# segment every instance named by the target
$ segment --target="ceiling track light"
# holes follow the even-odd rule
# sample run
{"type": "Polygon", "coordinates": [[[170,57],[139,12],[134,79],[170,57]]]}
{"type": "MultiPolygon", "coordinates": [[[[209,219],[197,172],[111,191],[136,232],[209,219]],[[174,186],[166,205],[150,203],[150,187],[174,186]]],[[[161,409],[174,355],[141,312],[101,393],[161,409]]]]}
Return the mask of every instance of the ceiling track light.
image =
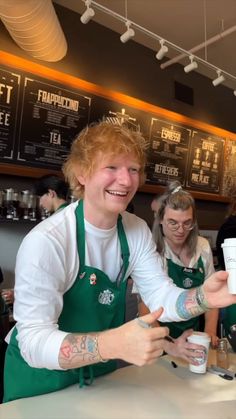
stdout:
{"type": "Polygon", "coordinates": [[[194,57],[192,54],[190,57],[189,55],[190,63],[191,64],[186,65],[184,68],[185,73],[188,73],[198,68],[198,64],[195,60],[194,62],[194,57]]]}
{"type": "MultiPolygon", "coordinates": [[[[86,0],[85,4],[87,8],[83,15],[82,15],[80,19],[82,23],[88,23],[91,18],[95,15],[94,9],[106,14],[116,19],[126,25],[127,29],[125,33],[122,35],[120,37],[121,42],[126,43],[130,38],[134,37],[136,32],[138,33],[140,32],[155,40],[159,42],[161,46],[159,51],[156,54],[156,59],[161,60],[164,56],[163,54],[166,48],[177,51],[181,54],[181,58],[189,57],[190,63],[184,67],[185,74],[198,68],[198,65],[204,66],[214,71],[220,71],[225,75],[219,74],[220,79],[218,81],[218,78],[212,81],[213,85],[215,86],[223,82],[227,77],[227,80],[232,81],[236,84],[236,76],[233,75],[224,70],[222,70],[209,62],[198,56],[193,56],[193,50],[188,51],[177,45],[167,40],[165,40],[157,34],[138,24],[133,21],[128,19],[127,14],[127,4],[128,0],[125,0],[126,10],[125,17],[112,10],[100,4],[96,1],[92,0],[86,0]]],[[[160,65],[161,68],[165,68],[165,63],[160,65]]],[[[236,88],[233,93],[236,97],[236,88]]]]}
{"type": "Polygon", "coordinates": [[[225,78],[221,73],[221,70],[217,70],[217,78],[212,81],[213,86],[215,87],[224,82],[225,78]]]}
{"type": "Polygon", "coordinates": [[[126,32],[124,33],[120,36],[120,40],[122,43],[126,43],[128,41],[133,37],[135,36],[135,31],[129,26],[131,26],[131,22],[130,21],[126,21],[125,24],[127,28],[126,32]]]}
{"type": "Polygon", "coordinates": [[[168,51],[168,47],[163,43],[165,43],[164,39],[162,39],[158,42],[160,42],[161,47],[158,52],[157,51],[156,57],[158,60],[162,60],[167,53],[168,51]]]}
{"type": "Polygon", "coordinates": [[[86,8],[85,12],[81,15],[80,20],[83,24],[87,24],[91,19],[92,18],[94,17],[95,13],[95,11],[90,7],[91,3],[91,0],[86,0],[85,2],[86,8]]]}

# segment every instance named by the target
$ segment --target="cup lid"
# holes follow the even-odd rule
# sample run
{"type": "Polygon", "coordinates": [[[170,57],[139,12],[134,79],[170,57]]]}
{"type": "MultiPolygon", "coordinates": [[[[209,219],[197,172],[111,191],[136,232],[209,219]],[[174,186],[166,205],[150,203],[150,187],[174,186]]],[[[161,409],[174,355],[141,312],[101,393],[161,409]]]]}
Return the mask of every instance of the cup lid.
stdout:
{"type": "Polygon", "coordinates": [[[223,243],[222,242],[221,247],[226,246],[236,246],[236,238],[229,238],[225,239],[223,243]]]}

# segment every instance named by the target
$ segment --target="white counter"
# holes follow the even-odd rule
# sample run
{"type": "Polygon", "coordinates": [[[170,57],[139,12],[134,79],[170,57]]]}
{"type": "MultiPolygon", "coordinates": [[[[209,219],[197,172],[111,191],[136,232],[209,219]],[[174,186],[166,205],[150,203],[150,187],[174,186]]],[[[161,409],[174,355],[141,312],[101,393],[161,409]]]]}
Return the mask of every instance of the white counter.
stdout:
{"type": "MultiPolygon", "coordinates": [[[[156,364],[140,368],[133,366],[125,367],[103,377],[97,378],[91,386],[80,389],[78,385],[74,385],[66,389],[50,394],[14,401],[0,405],[0,419],[119,419],[220,419],[236,419],[236,379],[229,381],[211,373],[201,374],[191,373],[183,362],[178,362],[178,367],[174,368],[169,357],[165,356],[159,359],[156,364]]],[[[236,354],[231,354],[231,362],[230,369],[236,371],[236,354]]]]}

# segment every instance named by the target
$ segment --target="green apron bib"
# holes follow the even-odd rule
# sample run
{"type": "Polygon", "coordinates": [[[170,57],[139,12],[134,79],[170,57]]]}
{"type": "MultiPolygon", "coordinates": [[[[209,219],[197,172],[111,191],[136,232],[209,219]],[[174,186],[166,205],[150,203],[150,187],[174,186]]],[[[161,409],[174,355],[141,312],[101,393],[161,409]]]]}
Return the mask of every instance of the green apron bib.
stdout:
{"type": "MultiPolygon", "coordinates": [[[[127,282],[125,277],[129,262],[129,249],[122,223],[122,219],[120,215],[117,222],[118,236],[120,241],[122,258],[123,262],[121,270],[115,282],[111,282],[109,278],[105,273],[98,269],[85,265],[85,235],[83,209],[83,201],[81,200],[75,211],[77,223],[77,239],[80,267],[77,277],[73,285],[64,295],[63,299],[64,303],[62,312],[58,321],[59,326],[59,330],[75,333],[83,333],[99,331],[117,327],[124,323],[125,313],[125,299],[127,282]]],[[[117,365],[115,360],[75,369],[71,370],[51,370],[43,368],[33,368],[28,365],[21,356],[16,338],[17,332],[16,328],[13,332],[6,352],[4,378],[4,402],[21,398],[44,394],[59,390],[78,382],[82,385],[85,380],[108,373],[116,369],[117,365]]]]}
{"type": "MultiPolygon", "coordinates": [[[[197,267],[195,268],[182,267],[174,263],[171,259],[167,259],[168,274],[169,276],[177,286],[184,289],[188,289],[196,287],[200,285],[204,282],[205,272],[203,262],[201,256],[200,256],[197,263],[197,267]]],[[[199,330],[199,316],[182,322],[171,322],[161,323],[161,325],[167,326],[170,330],[169,334],[174,338],[179,337],[185,330],[190,329],[199,330]]]]}

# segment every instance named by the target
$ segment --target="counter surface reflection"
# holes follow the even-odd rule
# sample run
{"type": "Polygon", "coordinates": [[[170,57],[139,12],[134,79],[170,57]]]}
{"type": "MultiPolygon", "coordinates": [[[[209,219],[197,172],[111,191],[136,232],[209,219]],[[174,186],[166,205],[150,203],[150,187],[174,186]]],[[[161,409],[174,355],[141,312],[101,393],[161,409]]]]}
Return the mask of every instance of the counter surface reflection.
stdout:
{"type": "MultiPolygon", "coordinates": [[[[97,378],[92,385],[80,389],[78,385],[74,385],[66,389],[46,395],[23,399],[0,405],[0,419],[108,419],[195,419],[236,419],[236,378],[230,381],[208,372],[204,374],[195,374],[190,372],[187,364],[182,361],[175,360],[178,367],[174,369],[169,356],[164,356],[158,360],[155,365],[147,366],[141,368],[133,366],[123,368],[103,377],[97,378]]],[[[236,354],[230,353],[230,369],[236,371],[236,354]]],[[[215,363],[215,351],[210,351],[209,364],[215,363]]]]}

